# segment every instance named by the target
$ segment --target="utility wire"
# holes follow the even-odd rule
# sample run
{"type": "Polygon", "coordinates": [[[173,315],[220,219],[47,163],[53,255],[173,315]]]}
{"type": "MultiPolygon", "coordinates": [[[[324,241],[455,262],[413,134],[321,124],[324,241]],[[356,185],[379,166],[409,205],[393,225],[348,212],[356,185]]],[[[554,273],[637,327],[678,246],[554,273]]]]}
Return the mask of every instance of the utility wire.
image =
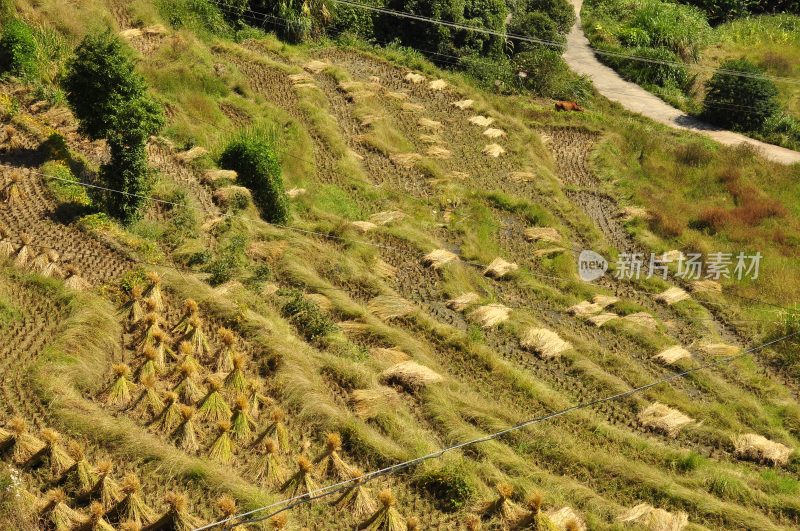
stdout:
{"type": "Polygon", "coordinates": [[[626,391],[598,399],[577,404],[549,414],[529,419],[499,431],[446,447],[419,457],[366,473],[358,477],[339,482],[328,486],[313,490],[306,494],[292,497],[248,511],[199,527],[194,531],[201,531],[220,526],[232,527],[259,522],[300,505],[329,496],[351,485],[358,483],[362,484],[380,477],[394,473],[432,459],[438,458],[449,452],[470,446],[497,439],[505,435],[545,421],[560,417],[572,412],[630,396],[699,371],[729,364],[752,353],[793,337],[800,335],[797,331],[748,349],[738,354],[721,358],[715,361],[682,371],[626,391]],[[265,515],[253,516],[282,506],[284,507],[265,515]]]}

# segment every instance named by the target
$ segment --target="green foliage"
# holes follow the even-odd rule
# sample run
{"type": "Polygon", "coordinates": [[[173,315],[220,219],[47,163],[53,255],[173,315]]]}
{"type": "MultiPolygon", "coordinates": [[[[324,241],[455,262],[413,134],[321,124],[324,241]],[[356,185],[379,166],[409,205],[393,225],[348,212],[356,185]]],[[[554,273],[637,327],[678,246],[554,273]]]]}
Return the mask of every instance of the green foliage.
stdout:
{"type": "Polygon", "coordinates": [[[493,60],[488,60],[477,55],[463,56],[459,60],[459,67],[463,69],[467,75],[476,81],[478,86],[485,90],[502,93],[512,93],[519,89],[519,81],[511,63],[504,55],[493,60]]]}
{"type": "Polygon", "coordinates": [[[35,77],[38,71],[37,56],[37,46],[34,34],[30,27],[22,21],[14,19],[5,23],[0,36],[0,72],[27,79],[35,77]]]}
{"type": "Polygon", "coordinates": [[[83,206],[91,206],[91,201],[84,186],[69,183],[78,181],[68,166],[59,161],[48,161],[41,167],[40,171],[45,175],[45,179],[50,189],[55,196],[57,202],[77,204],[83,206]]]}
{"type": "Polygon", "coordinates": [[[756,131],[762,129],[769,119],[778,111],[777,97],[777,89],[771,80],[756,77],[762,74],[761,70],[755,65],[744,59],[724,61],[719,69],[706,84],[707,94],[704,102],[703,117],[712,123],[723,127],[745,131],[756,131]],[[745,76],[728,74],[724,71],[744,72],[745,76]]]}
{"type": "Polygon", "coordinates": [[[691,79],[685,66],[680,63],[680,58],[673,52],[665,48],[639,47],[630,50],[630,54],[649,60],[645,62],[638,60],[628,60],[620,58],[610,58],[606,60],[615,63],[618,71],[624,78],[639,84],[645,85],[649,84],[661,86],[674,86],[680,88],[687,88],[691,79]]]}
{"type": "Polygon", "coordinates": [[[701,9],[707,14],[709,21],[715,24],[749,16],[750,14],[773,13],[787,13],[800,14],[800,2],[795,0],[683,0],[681,2],[692,5],[701,9]]]}
{"type": "Polygon", "coordinates": [[[220,158],[220,166],[237,172],[239,182],[250,190],[263,218],[270,223],[285,224],[289,219],[289,203],[284,188],[280,166],[273,141],[266,135],[251,131],[241,134],[228,143],[220,158]]]}
{"type": "Polygon", "coordinates": [[[573,6],[567,0],[526,0],[520,5],[513,9],[514,15],[535,12],[542,13],[555,23],[559,33],[564,34],[568,33],[573,25],[576,18],[573,6]]]}
{"type": "Polygon", "coordinates": [[[100,174],[102,181],[110,188],[123,193],[117,193],[100,190],[96,192],[106,206],[106,210],[114,217],[127,222],[137,219],[146,200],[145,196],[150,192],[152,181],[146,161],[146,153],[143,145],[133,146],[124,146],[117,143],[110,143],[111,161],[101,167],[100,174]]]}
{"type": "Polygon", "coordinates": [[[220,0],[216,1],[210,0],[157,0],[156,4],[160,13],[173,29],[188,28],[201,33],[208,33],[219,36],[226,36],[232,33],[228,22],[232,21],[235,25],[240,17],[243,5],[246,6],[246,0],[220,0]]]}
{"type": "Polygon", "coordinates": [[[250,6],[253,11],[267,14],[259,21],[263,26],[274,30],[283,38],[292,42],[301,42],[308,39],[321,36],[324,32],[326,27],[331,21],[331,13],[325,0],[250,0],[250,6]]]}
{"type": "Polygon", "coordinates": [[[211,275],[208,280],[211,285],[216,286],[232,280],[244,267],[247,261],[245,253],[247,243],[247,239],[243,236],[237,235],[232,237],[220,250],[217,254],[203,270],[211,275]]]}
{"type": "Polygon", "coordinates": [[[282,307],[282,315],[290,321],[307,340],[311,341],[336,331],[338,328],[321,310],[318,305],[304,297],[303,293],[297,290],[292,290],[288,293],[289,299],[282,307]]]}
{"type": "Polygon", "coordinates": [[[519,74],[520,83],[524,88],[544,97],[582,102],[588,99],[592,93],[591,84],[587,79],[576,76],[568,67],[558,51],[545,48],[540,48],[533,50],[516,54],[512,60],[515,71],[519,74]]]}
{"type": "MultiPolygon", "coordinates": [[[[553,43],[564,44],[566,40],[555,21],[546,13],[538,11],[534,11],[515,16],[512,20],[508,28],[508,32],[516,35],[520,35],[534,39],[553,43]]],[[[529,51],[549,46],[547,44],[543,44],[519,40],[513,40],[514,51],[517,53],[529,51]]]]}
{"type": "Polygon", "coordinates": [[[439,468],[433,469],[424,473],[414,482],[434,498],[439,509],[446,512],[455,512],[465,507],[474,495],[475,489],[464,466],[456,463],[450,463],[439,468]]]}
{"type": "MultiPolygon", "coordinates": [[[[334,3],[331,6],[331,23],[328,29],[329,34],[334,35],[340,35],[345,34],[366,40],[372,40],[375,36],[375,18],[374,13],[368,10],[344,4],[334,3]]],[[[375,7],[384,7],[384,0],[362,0],[358,3],[375,7]]]]}

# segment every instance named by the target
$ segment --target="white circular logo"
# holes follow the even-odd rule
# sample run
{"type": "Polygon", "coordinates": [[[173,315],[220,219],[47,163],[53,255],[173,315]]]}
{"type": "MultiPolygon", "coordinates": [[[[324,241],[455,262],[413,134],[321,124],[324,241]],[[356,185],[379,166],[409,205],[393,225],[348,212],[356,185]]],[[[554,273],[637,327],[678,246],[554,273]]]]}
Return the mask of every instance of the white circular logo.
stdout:
{"type": "Polygon", "coordinates": [[[603,276],[608,269],[608,263],[604,257],[593,251],[589,250],[584,250],[579,254],[578,261],[578,272],[581,279],[588,282],[593,281],[603,276]]]}

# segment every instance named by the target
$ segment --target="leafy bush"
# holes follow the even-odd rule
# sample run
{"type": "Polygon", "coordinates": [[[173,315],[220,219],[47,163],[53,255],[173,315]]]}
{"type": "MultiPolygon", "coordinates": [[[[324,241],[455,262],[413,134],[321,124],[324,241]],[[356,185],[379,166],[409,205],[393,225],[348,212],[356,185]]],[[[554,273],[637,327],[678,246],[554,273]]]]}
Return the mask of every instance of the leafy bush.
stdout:
{"type": "Polygon", "coordinates": [[[565,0],[528,0],[514,9],[515,13],[526,13],[536,11],[543,13],[556,24],[558,31],[563,34],[568,33],[575,22],[576,18],[573,6],[565,0]]]}
{"type": "Polygon", "coordinates": [[[745,59],[723,61],[718,70],[706,84],[707,92],[704,102],[703,117],[712,123],[727,128],[746,131],[757,131],[763,128],[769,118],[776,114],[779,107],[776,99],[778,92],[773,82],[759,77],[762,73],[758,67],[745,59]],[[726,71],[742,72],[746,75],[737,75],[726,73],[726,71]]]}
{"type": "Polygon", "coordinates": [[[331,21],[331,15],[324,0],[250,0],[251,10],[268,15],[260,21],[264,26],[273,29],[283,38],[292,42],[300,42],[310,38],[321,36],[324,32],[325,28],[331,21]]]}
{"type": "Polygon", "coordinates": [[[591,83],[588,79],[576,76],[565,63],[559,52],[551,49],[541,48],[539,49],[520,53],[514,56],[512,61],[516,73],[521,74],[520,81],[523,87],[541,96],[559,99],[582,102],[588,99],[592,93],[591,83]]]}
{"type": "Polygon", "coordinates": [[[23,78],[33,78],[37,72],[37,46],[33,32],[29,26],[20,20],[10,20],[4,24],[0,38],[0,72],[23,78]]]}
{"type": "Polygon", "coordinates": [[[311,341],[324,336],[337,330],[337,326],[322,312],[318,305],[304,297],[303,293],[293,289],[289,294],[290,299],[282,306],[282,315],[288,319],[307,340],[311,341]]]}
{"type": "Polygon", "coordinates": [[[769,0],[765,1],[743,0],[681,0],[685,3],[696,6],[704,11],[707,15],[710,21],[715,24],[739,18],[744,18],[751,14],[770,13],[789,13],[800,14],[800,3],[795,0],[769,0]]]}
{"type": "Polygon", "coordinates": [[[91,202],[86,192],[86,187],[79,185],[69,183],[78,181],[68,166],[60,162],[52,161],[47,161],[41,168],[41,172],[46,176],[46,180],[50,189],[56,197],[57,202],[62,203],[71,203],[83,206],[89,206],[91,202]]]}
{"type": "Polygon", "coordinates": [[[519,81],[511,63],[507,58],[503,57],[492,60],[488,60],[476,55],[461,57],[459,60],[459,67],[463,69],[465,73],[474,79],[480,87],[485,90],[503,93],[509,93],[514,91],[519,88],[519,81]]]}
{"type": "Polygon", "coordinates": [[[265,220],[271,223],[284,224],[289,220],[289,204],[284,188],[279,161],[275,151],[274,142],[266,135],[255,132],[249,132],[240,135],[229,143],[220,157],[220,166],[226,169],[237,171],[239,183],[250,189],[256,204],[265,220]]]}
{"type": "MultiPolygon", "coordinates": [[[[560,31],[556,23],[548,14],[538,11],[534,11],[526,13],[513,17],[508,29],[509,33],[532,38],[536,40],[563,44],[566,40],[560,31]]],[[[513,45],[516,53],[524,52],[544,47],[549,45],[519,40],[514,40],[513,45]]]]}
{"type": "Polygon", "coordinates": [[[208,280],[211,285],[216,286],[232,280],[243,268],[246,262],[245,250],[248,242],[244,236],[237,235],[232,237],[221,249],[217,254],[207,265],[204,270],[211,275],[208,280]]]}
{"type": "MultiPolygon", "coordinates": [[[[359,8],[344,4],[334,3],[332,6],[331,21],[328,31],[331,35],[337,35],[346,34],[369,41],[375,37],[375,16],[373,12],[366,9],[359,8]]],[[[359,3],[375,7],[384,7],[384,0],[360,0],[359,3]]]]}
{"type": "Polygon", "coordinates": [[[632,55],[646,59],[646,61],[619,59],[615,58],[612,60],[618,64],[617,69],[623,77],[638,84],[649,84],[661,86],[674,86],[680,88],[687,87],[691,79],[685,66],[680,63],[680,58],[673,52],[665,48],[645,48],[635,48],[630,51],[632,55]]]}
{"type": "Polygon", "coordinates": [[[446,512],[455,512],[466,506],[475,493],[475,489],[463,465],[455,464],[450,464],[425,472],[414,482],[434,498],[439,509],[446,512]]]}
{"type": "Polygon", "coordinates": [[[697,8],[690,6],[676,4],[660,0],[635,0],[632,4],[631,19],[628,25],[642,30],[650,36],[650,45],[667,48],[685,60],[697,60],[703,47],[709,42],[711,35],[711,29],[704,14],[697,8]]]}

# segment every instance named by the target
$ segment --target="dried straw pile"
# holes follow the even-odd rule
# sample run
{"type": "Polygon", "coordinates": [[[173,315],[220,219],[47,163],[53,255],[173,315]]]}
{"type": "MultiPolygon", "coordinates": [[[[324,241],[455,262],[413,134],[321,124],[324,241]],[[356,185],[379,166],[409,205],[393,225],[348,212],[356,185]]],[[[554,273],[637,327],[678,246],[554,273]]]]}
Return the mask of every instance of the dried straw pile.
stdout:
{"type": "Polygon", "coordinates": [[[468,109],[472,107],[474,103],[474,101],[470,99],[464,99],[466,100],[455,101],[457,102],[452,102],[451,105],[458,108],[462,110],[464,110],[468,109]]]}
{"type": "Polygon", "coordinates": [[[477,115],[469,118],[469,123],[481,127],[488,127],[495,122],[494,118],[482,116],[483,115],[477,115]]]}
{"type": "Polygon", "coordinates": [[[445,249],[437,249],[426,255],[422,260],[424,265],[431,267],[436,270],[451,262],[459,260],[456,254],[445,249]]]}
{"type": "Polygon", "coordinates": [[[736,437],[733,442],[736,456],[740,458],[765,463],[769,463],[780,466],[787,464],[793,451],[791,448],[780,443],[773,442],[762,436],[757,434],[745,434],[736,437]]]}
{"type": "Polygon", "coordinates": [[[377,360],[391,364],[396,364],[409,360],[410,356],[402,350],[395,348],[374,347],[370,349],[370,355],[377,360]]]}
{"type": "Polygon", "coordinates": [[[378,317],[383,320],[406,316],[414,312],[415,308],[411,302],[397,295],[380,295],[370,300],[368,304],[368,309],[378,317]]]}
{"type": "Polygon", "coordinates": [[[433,158],[442,159],[449,159],[451,156],[451,152],[447,149],[441,146],[436,145],[429,147],[426,151],[426,155],[433,158]]]}
{"type": "Polygon", "coordinates": [[[482,133],[489,138],[494,139],[500,138],[506,136],[506,132],[501,129],[495,128],[488,128],[482,133]]]}
{"type": "Polygon", "coordinates": [[[511,312],[511,309],[501,304],[488,304],[490,305],[480,306],[468,314],[469,319],[479,324],[484,328],[490,328],[508,320],[511,312]]]}
{"type": "Polygon", "coordinates": [[[443,128],[443,124],[441,122],[423,117],[419,119],[418,124],[421,127],[433,131],[439,131],[443,128]]]}
{"type": "Polygon", "coordinates": [[[555,511],[548,512],[547,515],[551,521],[559,530],[568,529],[568,524],[572,524],[571,529],[575,531],[586,531],[587,528],[585,522],[569,505],[555,511]]]}
{"type": "Polygon", "coordinates": [[[436,79],[438,80],[431,81],[428,86],[430,90],[437,91],[441,91],[447,88],[448,84],[445,80],[441,79],[436,79]]]}
{"type": "Polygon", "coordinates": [[[414,84],[418,84],[426,80],[425,76],[412,72],[408,72],[404,77],[404,81],[414,84]]]}
{"type": "Polygon", "coordinates": [[[413,361],[406,361],[395,365],[387,369],[381,374],[381,378],[384,383],[388,385],[399,385],[405,389],[412,392],[425,387],[429,385],[443,381],[443,377],[431,369],[413,361]]]}
{"type": "Polygon", "coordinates": [[[415,153],[399,153],[390,156],[390,160],[397,165],[404,168],[410,168],[414,166],[418,161],[422,160],[422,155],[415,153]]]}
{"type": "Polygon", "coordinates": [[[539,328],[531,328],[523,336],[520,342],[523,347],[539,354],[540,358],[547,359],[559,358],[562,353],[572,348],[572,344],[564,340],[556,333],[547,329],[539,328]]]}
{"type": "Polygon", "coordinates": [[[501,155],[506,153],[506,150],[498,144],[494,143],[486,145],[483,149],[482,153],[488,156],[492,157],[497,158],[501,155]]]}
{"type": "Polygon", "coordinates": [[[741,349],[736,346],[723,343],[707,343],[699,346],[700,350],[711,356],[730,356],[739,353],[741,349]]]}
{"type": "Polygon", "coordinates": [[[370,419],[375,417],[384,411],[391,410],[399,401],[399,396],[395,390],[389,387],[383,386],[379,386],[373,389],[360,389],[352,391],[350,395],[350,405],[356,416],[365,420],[370,419]]]}
{"type": "Polygon", "coordinates": [[[602,310],[602,307],[595,303],[592,303],[588,301],[582,301],[568,308],[566,311],[572,315],[583,317],[589,316],[599,312],[602,310]]]}
{"type": "Polygon", "coordinates": [[[658,322],[655,317],[650,314],[646,312],[638,312],[631,314],[627,315],[622,319],[644,327],[653,330],[657,330],[658,326],[658,322]]]}
{"type": "Polygon", "coordinates": [[[312,60],[303,66],[304,69],[313,73],[318,74],[324,70],[329,66],[329,63],[323,61],[317,60],[312,60]]]}
{"type": "Polygon", "coordinates": [[[189,163],[202,157],[208,154],[208,150],[200,146],[195,146],[189,150],[182,153],[176,154],[176,159],[184,163],[189,163]]]}
{"type": "Polygon", "coordinates": [[[618,302],[619,302],[619,298],[613,296],[598,294],[593,297],[593,302],[598,305],[602,308],[605,308],[618,302]]]}
{"type": "Polygon", "coordinates": [[[447,301],[447,306],[451,309],[457,311],[464,311],[470,306],[477,303],[480,299],[480,297],[477,293],[471,292],[468,292],[447,301]]]}
{"type": "Polygon", "coordinates": [[[491,262],[483,272],[484,276],[498,280],[502,279],[515,272],[520,268],[516,263],[510,263],[499,257],[491,262]]]}
{"type": "Polygon", "coordinates": [[[691,359],[691,354],[689,351],[678,345],[676,345],[663,350],[652,358],[668,365],[673,364],[682,359],[691,359]]]}
{"type": "Polygon", "coordinates": [[[655,296],[654,298],[656,301],[664,303],[668,305],[672,305],[674,304],[690,298],[689,294],[684,290],[680,288],[676,287],[671,287],[665,291],[655,296]]]}
{"type": "Polygon", "coordinates": [[[560,235],[556,229],[549,227],[530,227],[525,230],[524,234],[527,241],[533,242],[537,241],[552,242],[557,242],[561,240],[560,235]]]}
{"type": "Polygon", "coordinates": [[[644,426],[653,430],[661,432],[671,437],[676,435],[683,427],[693,422],[691,418],[678,411],[656,401],[640,413],[637,417],[639,422],[644,426]]]}
{"type": "Polygon", "coordinates": [[[600,314],[588,317],[588,321],[595,325],[596,327],[600,327],[604,325],[608,322],[619,318],[619,316],[613,313],[605,312],[600,314]]]}
{"type": "Polygon", "coordinates": [[[691,286],[691,290],[695,293],[722,293],[722,288],[721,284],[713,280],[707,279],[705,280],[699,280],[692,282],[691,286]]]}
{"type": "Polygon", "coordinates": [[[374,214],[369,217],[369,221],[378,225],[387,225],[403,219],[405,215],[402,211],[397,210],[393,211],[385,211],[374,214]]]}
{"type": "Polygon", "coordinates": [[[656,508],[646,503],[641,503],[630,509],[618,518],[620,522],[635,523],[651,531],[682,531],[688,524],[688,516],[685,512],[671,513],[663,509],[656,508]]]}
{"type": "Polygon", "coordinates": [[[358,231],[363,234],[367,233],[377,228],[376,224],[369,221],[354,221],[349,224],[358,231]]]}

